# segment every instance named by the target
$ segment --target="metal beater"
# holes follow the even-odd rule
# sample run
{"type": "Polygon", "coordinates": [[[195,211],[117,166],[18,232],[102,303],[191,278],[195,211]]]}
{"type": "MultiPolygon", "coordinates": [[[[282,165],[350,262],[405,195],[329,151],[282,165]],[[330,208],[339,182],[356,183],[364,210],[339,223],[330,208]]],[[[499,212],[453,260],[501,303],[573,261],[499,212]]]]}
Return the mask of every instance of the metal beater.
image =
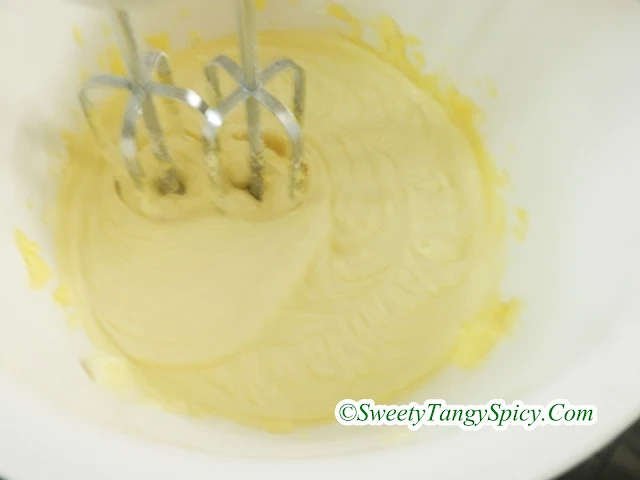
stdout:
{"type": "Polygon", "coordinates": [[[142,189],[144,173],[138,161],[137,124],[141,116],[149,138],[154,156],[164,168],[164,174],[158,186],[161,192],[167,194],[185,194],[185,189],[175,169],[158,117],[154,97],[160,98],[170,114],[171,122],[180,122],[177,102],[183,103],[201,113],[203,117],[202,143],[204,160],[215,189],[222,187],[218,155],[220,151],[218,133],[228,115],[240,105],[245,104],[250,155],[251,177],[249,191],[258,201],[264,197],[264,145],[262,136],[261,107],[265,107],[278,119],[291,143],[290,156],[290,195],[295,198],[301,193],[304,182],[302,128],[305,99],[305,73],[301,67],[289,59],[279,60],[260,72],[257,51],[256,18],[254,0],[236,0],[238,20],[241,66],[226,56],[218,56],[206,65],[204,73],[213,90],[215,106],[210,106],[197,92],[175,86],[166,52],[152,51],[141,57],[128,13],[119,0],[117,4],[112,1],[106,3],[116,31],[120,51],[128,73],[127,78],[104,74],[92,77],[82,87],[79,97],[82,110],[100,145],[106,147],[108,141],[89,96],[92,89],[104,87],[127,90],[132,93],[125,111],[121,131],[120,147],[126,167],[136,186],[142,189]],[[280,74],[291,70],[294,76],[293,112],[274,96],[265,90],[264,86],[280,74]],[[238,83],[238,88],[225,98],[220,90],[219,69],[226,71],[238,83]],[[159,83],[152,79],[157,72],[159,83]]]}

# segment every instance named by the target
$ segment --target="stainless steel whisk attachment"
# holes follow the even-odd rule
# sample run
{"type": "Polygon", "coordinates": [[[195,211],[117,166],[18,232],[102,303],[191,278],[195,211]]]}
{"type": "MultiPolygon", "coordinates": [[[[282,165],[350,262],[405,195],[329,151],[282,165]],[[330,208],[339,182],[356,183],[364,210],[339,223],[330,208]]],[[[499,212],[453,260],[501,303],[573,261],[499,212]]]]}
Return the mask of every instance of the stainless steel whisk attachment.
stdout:
{"type": "Polygon", "coordinates": [[[215,188],[222,188],[219,160],[220,146],[218,133],[228,115],[244,102],[246,108],[247,132],[250,154],[251,178],[249,191],[257,200],[262,200],[264,193],[264,148],[261,120],[261,105],[271,112],[281,124],[290,142],[290,194],[295,198],[301,193],[304,181],[302,130],[305,96],[305,74],[301,67],[289,59],[277,61],[260,72],[257,56],[257,38],[254,0],[237,0],[241,66],[227,56],[218,56],[205,66],[205,74],[215,94],[215,107],[210,107],[196,91],[175,87],[166,52],[152,51],[141,57],[128,14],[120,5],[108,4],[119,42],[119,47],[128,73],[127,77],[104,74],[91,77],[81,89],[79,97],[82,110],[100,145],[106,148],[108,140],[88,94],[96,88],[112,88],[130,91],[131,95],[124,114],[120,138],[120,149],[129,174],[138,188],[143,188],[145,175],[138,160],[138,120],[142,118],[155,158],[166,170],[158,186],[164,194],[183,194],[185,190],[173,163],[152,97],[161,98],[172,122],[177,126],[181,125],[177,101],[200,112],[204,119],[202,137],[204,161],[215,188]],[[290,70],[294,73],[293,112],[263,87],[280,74],[290,70]],[[220,69],[226,71],[238,84],[238,88],[227,97],[222,96],[218,73],[220,69]],[[160,82],[152,81],[156,72],[160,82]]]}
{"type": "Polygon", "coordinates": [[[262,199],[264,191],[264,168],[262,127],[260,107],[263,106],[278,119],[291,143],[290,156],[290,191],[292,196],[297,196],[302,188],[304,171],[302,160],[303,147],[301,130],[305,108],[306,80],[304,70],[292,60],[286,59],[277,61],[260,72],[257,51],[256,19],[254,0],[238,0],[237,5],[241,66],[227,56],[218,56],[206,66],[206,74],[215,94],[220,123],[224,122],[225,117],[241,104],[245,103],[250,153],[251,179],[249,191],[257,199],[262,199]],[[293,98],[293,112],[263,87],[279,75],[289,70],[293,72],[294,83],[293,98]],[[226,71],[239,86],[232,94],[223,99],[220,88],[219,69],[226,71]]]}

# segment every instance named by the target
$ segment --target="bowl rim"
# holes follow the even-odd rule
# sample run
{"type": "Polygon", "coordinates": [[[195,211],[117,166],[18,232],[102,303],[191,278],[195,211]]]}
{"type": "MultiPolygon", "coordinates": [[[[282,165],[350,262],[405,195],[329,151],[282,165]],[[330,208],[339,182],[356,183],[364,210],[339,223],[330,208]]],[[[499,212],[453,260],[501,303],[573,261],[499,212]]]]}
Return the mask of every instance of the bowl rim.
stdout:
{"type": "Polygon", "coordinates": [[[488,428],[475,432],[461,432],[444,436],[426,446],[423,442],[338,457],[288,460],[242,460],[219,457],[153,442],[98,427],[55,408],[0,373],[0,449],[1,455],[0,475],[6,475],[6,480],[32,480],[63,477],[69,480],[91,478],[95,480],[115,478],[137,480],[141,478],[169,479],[178,476],[195,480],[210,478],[211,473],[297,479],[302,475],[308,478],[351,477],[355,474],[378,476],[384,472],[391,475],[400,473],[425,474],[452,479],[467,478],[471,471],[481,478],[506,479],[535,479],[552,478],[596,452],[634,422],[640,415],[640,382],[620,382],[620,378],[640,378],[640,362],[635,354],[636,340],[640,335],[640,295],[632,298],[607,342],[602,342],[581,362],[573,366],[551,382],[521,400],[526,404],[545,404],[556,398],[566,398],[573,404],[592,404],[598,408],[598,423],[588,427],[547,426],[528,431],[515,426],[501,432],[488,428]],[[617,375],[610,375],[614,367],[617,375]]]}

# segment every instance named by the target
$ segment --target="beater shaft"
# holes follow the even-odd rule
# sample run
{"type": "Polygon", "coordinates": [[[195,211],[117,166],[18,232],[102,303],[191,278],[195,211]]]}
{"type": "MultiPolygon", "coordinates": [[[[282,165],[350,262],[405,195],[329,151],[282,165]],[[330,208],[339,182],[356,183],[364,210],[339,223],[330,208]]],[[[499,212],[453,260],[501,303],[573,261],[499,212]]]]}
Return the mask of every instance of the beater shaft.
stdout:
{"type": "MultiPolygon", "coordinates": [[[[239,27],[240,33],[239,37],[242,67],[244,75],[245,86],[251,93],[255,93],[260,86],[259,67],[257,53],[256,22],[254,0],[239,0],[238,5],[239,27]]],[[[263,176],[264,162],[263,153],[264,147],[263,143],[260,113],[260,104],[254,96],[250,95],[246,101],[247,132],[250,151],[251,181],[249,189],[251,194],[260,201],[263,195],[263,176]]]]}
{"type": "Polygon", "coordinates": [[[167,166],[167,173],[161,180],[161,189],[169,193],[180,193],[182,188],[173,167],[170,155],[166,146],[164,136],[153,101],[147,90],[148,79],[141,60],[137,43],[133,31],[128,13],[124,9],[109,5],[109,9],[116,29],[116,36],[120,45],[120,50],[132,84],[134,94],[141,94],[141,107],[142,116],[152,147],[154,155],[159,162],[167,166]]]}

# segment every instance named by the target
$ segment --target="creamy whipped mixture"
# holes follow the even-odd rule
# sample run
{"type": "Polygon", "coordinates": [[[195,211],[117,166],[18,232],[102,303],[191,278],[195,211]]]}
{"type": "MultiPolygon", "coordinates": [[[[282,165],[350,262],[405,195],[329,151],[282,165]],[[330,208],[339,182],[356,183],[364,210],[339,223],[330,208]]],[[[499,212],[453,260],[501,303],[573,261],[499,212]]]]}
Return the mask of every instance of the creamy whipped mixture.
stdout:
{"type": "MultiPolygon", "coordinates": [[[[379,52],[338,33],[314,31],[271,32],[260,35],[262,63],[289,57],[306,69],[308,81],[307,115],[304,128],[308,186],[298,206],[288,198],[288,145],[277,123],[265,113],[266,195],[261,204],[248,194],[249,168],[243,109],[238,110],[221,131],[222,167],[228,192],[217,201],[205,169],[200,140],[202,117],[184,108],[179,120],[163,114],[168,143],[187,192],[183,195],[162,195],[152,187],[159,171],[146,140],[142,140],[140,158],[151,181],[145,192],[138,193],[125,171],[117,149],[100,149],[88,129],[65,136],[68,158],[61,175],[55,230],[58,268],[66,300],[106,362],[88,362],[94,379],[106,385],[125,385],[170,410],[198,416],[213,416],[276,432],[332,421],[336,403],[343,398],[371,398],[380,403],[393,403],[412,393],[445,365],[475,366],[507,331],[514,304],[502,302],[499,293],[505,244],[504,213],[496,174],[472,122],[477,109],[454,89],[440,89],[435,77],[420,74],[405,57],[406,40],[388,18],[380,24],[384,49],[379,52]]],[[[203,66],[221,52],[237,59],[235,41],[225,39],[170,53],[177,85],[208,93],[203,66]]],[[[117,142],[125,97],[116,97],[99,108],[110,136],[117,142]]],[[[283,101],[292,98],[291,80],[279,77],[268,89],[283,101]]],[[[225,78],[224,91],[229,93],[234,85],[225,78]]]]}

